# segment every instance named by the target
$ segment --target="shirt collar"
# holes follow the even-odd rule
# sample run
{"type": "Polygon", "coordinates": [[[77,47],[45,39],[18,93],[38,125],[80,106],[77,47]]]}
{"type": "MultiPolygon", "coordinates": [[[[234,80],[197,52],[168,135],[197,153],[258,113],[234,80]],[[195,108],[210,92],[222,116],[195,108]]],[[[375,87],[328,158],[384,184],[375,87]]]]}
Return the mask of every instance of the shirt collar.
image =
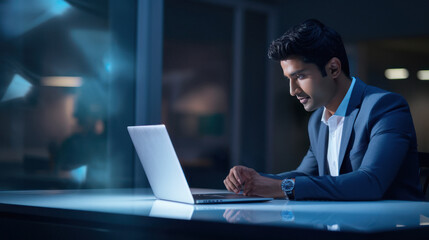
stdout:
{"type": "Polygon", "coordinates": [[[344,98],[334,114],[335,115],[339,116],[343,116],[343,118],[346,114],[347,109],[350,99],[352,91],[354,87],[356,81],[355,77],[352,77],[352,81],[351,85],[348,90],[344,98]]]}
{"type": "MultiPolygon", "coordinates": [[[[345,117],[347,108],[350,100],[351,94],[355,84],[356,80],[356,78],[354,77],[352,77],[352,82],[345,96],[334,114],[334,115],[339,116],[345,117]]],[[[330,118],[327,118],[326,114],[326,109],[324,106],[324,112],[323,110],[321,121],[327,125],[327,120],[330,118]]]]}
{"type": "Polygon", "coordinates": [[[321,120],[324,124],[328,126],[328,121],[329,117],[326,115],[328,114],[325,106],[322,114],[321,120]]]}

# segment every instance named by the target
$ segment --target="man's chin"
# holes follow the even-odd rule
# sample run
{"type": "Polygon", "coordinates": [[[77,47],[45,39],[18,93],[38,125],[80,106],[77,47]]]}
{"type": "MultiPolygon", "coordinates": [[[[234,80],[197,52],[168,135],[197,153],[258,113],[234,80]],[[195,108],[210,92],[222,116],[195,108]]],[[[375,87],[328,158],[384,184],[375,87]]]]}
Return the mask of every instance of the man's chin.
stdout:
{"type": "Polygon", "coordinates": [[[304,109],[308,112],[311,112],[317,109],[318,108],[310,104],[305,104],[307,105],[303,105],[304,109]]]}

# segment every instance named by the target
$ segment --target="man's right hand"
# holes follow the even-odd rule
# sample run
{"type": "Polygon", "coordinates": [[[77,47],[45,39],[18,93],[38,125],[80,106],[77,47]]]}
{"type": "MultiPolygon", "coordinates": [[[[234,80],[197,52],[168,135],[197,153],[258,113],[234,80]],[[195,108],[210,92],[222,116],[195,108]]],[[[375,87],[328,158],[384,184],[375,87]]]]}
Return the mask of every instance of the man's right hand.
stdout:
{"type": "Polygon", "coordinates": [[[228,175],[225,179],[224,184],[228,191],[234,192],[234,193],[238,194],[247,180],[251,178],[252,178],[253,175],[258,174],[254,169],[248,168],[244,166],[236,166],[232,168],[231,169],[228,175]]]}

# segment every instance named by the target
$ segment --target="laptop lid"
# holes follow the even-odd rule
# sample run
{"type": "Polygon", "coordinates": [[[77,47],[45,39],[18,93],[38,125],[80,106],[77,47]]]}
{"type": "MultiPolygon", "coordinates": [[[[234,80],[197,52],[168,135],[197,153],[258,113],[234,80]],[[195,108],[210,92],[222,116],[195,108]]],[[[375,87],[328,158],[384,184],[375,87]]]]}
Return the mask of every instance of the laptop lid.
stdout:
{"type": "Polygon", "coordinates": [[[159,199],[182,202],[187,203],[194,204],[194,200],[174,148],[164,125],[151,125],[147,126],[129,126],[128,130],[140,160],[142,164],[150,185],[155,196],[159,199]]]}

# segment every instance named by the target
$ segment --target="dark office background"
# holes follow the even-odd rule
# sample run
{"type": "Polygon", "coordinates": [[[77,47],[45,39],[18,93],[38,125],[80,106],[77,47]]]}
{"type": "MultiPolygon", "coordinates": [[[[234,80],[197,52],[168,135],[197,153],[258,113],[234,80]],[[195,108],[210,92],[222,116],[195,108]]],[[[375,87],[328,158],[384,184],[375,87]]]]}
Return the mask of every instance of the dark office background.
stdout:
{"type": "Polygon", "coordinates": [[[175,0],[154,1],[84,0],[5,0],[0,3],[0,189],[40,189],[95,188],[148,186],[144,174],[126,130],[126,126],[133,125],[164,123],[167,127],[191,187],[223,188],[222,181],[231,166],[241,164],[266,172],[280,172],[296,168],[308,148],[307,123],[309,116],[295,98],[289,96],[289,86],[282,76],[279,65],[266,59],[266,50],[271,40],[280,36],[286,29],[308,18],[317,18],[338,31],[342,36],[349,54],[352,75],[360,78],[365,82],[403,95],[409,102],[417,132],[419,151],[429,152],[429,114],[426,106],[429,101],[429,80],[419,80],[418,71],[429,70],[429,1],[341,1],[175,0]],[[385,76],[385,69],[406,68],[409,74],[404,79],[390,80],[385,76]]]}

